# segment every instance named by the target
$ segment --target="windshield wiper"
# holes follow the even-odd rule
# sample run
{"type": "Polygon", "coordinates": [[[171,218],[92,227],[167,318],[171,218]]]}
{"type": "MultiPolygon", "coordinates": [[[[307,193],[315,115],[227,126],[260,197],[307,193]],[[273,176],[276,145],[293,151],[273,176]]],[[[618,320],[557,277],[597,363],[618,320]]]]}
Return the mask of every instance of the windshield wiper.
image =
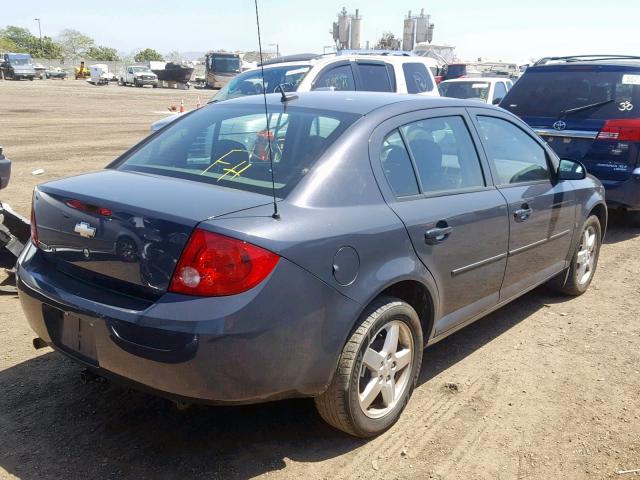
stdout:
{"type": "Polygon", "coordinates": [[[563,117],[571,114],[580,112],[588,110],[602,106],[614,102],[614,99],[610,99],[603,101],[578,107],[561,111],[559,116],[563,117]]]}

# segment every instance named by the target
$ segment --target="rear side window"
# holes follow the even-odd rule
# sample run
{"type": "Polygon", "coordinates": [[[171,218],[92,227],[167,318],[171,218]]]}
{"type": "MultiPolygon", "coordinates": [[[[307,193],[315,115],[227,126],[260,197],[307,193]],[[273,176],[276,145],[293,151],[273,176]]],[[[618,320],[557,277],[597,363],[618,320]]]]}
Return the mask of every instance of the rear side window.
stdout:
{"type": "Polygon", "coordinates": [[[398,197],[409,196],[418,194],[419,190],[417,182],[410,158],[399,132],[395,130],[384,139],[381,155],[381,162],[385,176],[394,194],[398,197]]]}
{"type": "Polygon", "coordinates": [[[495,84],[494,91],[494,100],[497,99],[502,99],[506,96],[507,92],[507,90],[504,83],[502,82],[498,82],[495,84]]]}
{"type": "Polygon", "coordinates": [[[518,127],[507,121],[499,118],[486,116],[477,116],[481,136],[488,157],[498,175],[498,184],[503,185],[535,181],[546,180],[550,178],[548,166],[544,149],[528,135],[518,127]]]}
{"type": "Polygon", "coordinates": [[[431,91],[434,87],[431,77],[425,65],[422,63],[414,62],[416,63],[404,63],[402,66],[408,93],[413,94],[431,91]]]}
{"type": "Polygon", "coordinates": [[[269,150],[271,144],[276,195],[283,199],[311,169],[322,154],[360,116],[336,111],[312,110],[290,106],[283,108],[270,107],[268,129],[265,115],[260,104],[228,106],[223,102],[212,108],[200,109],[169,125],[166,129],[126,155],[114,168],[144,172],[218,185],[225,187],[271,195],[271,170],[269,150]]]}
{"type": "Polygon", "coordinates": [[[427,119],[406,125],[401,128],[416,166],[423,192],[430,193],[443,191],[484,187],[485,183],[478,156],[466,125],[462,117],[456,116],[427,119]]]}
{"type": "Polygon", "coordinates": [[[314,85],[313,89],[330,89],[346,91],[351,91],[355,90],[355,83],[351,67],[350,65],[340,65],[342,66],[335,67],[321,73],[314,85]]]}
{"type": "Polygon", "coordinates": [[[357,66],[361,84],[359,90],[365,91],[382,92],[391,92],[395,90],[392,86],[391,81],[389,77],[388,70],[385,64],[370,64],[357,62],[357,66]]]}
{"type": "Polygon", "coordinates": [[[503,107],[519,116],[559,117],[565,115],[579,119],[600,119],[637,118],[640,105],[640,71],[626,70],[612,71],[610,67],[606,69],[582,66],[529,68],[508,93],[501,105],[503,107]],[[571,109],[581,109],[573,113],[571,109]]]}

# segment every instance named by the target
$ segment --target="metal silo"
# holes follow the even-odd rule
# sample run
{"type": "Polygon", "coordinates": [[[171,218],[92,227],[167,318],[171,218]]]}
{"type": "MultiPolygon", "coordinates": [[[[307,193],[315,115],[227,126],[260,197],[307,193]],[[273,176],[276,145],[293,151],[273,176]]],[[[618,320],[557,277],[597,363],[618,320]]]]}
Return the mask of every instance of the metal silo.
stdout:
{"type": "Polygon", "coordinates": [[[429,42],[428,37],[429,22],[430,16],[424,14],[424,9],[422,9],[419,17],[416,18],[416,34],[415,39],[416,43],[429,42]]]}
{"type": "Polygon", "coordinates": [[[403,44],[402,46],[404,51],[412,51],[414,46],[415,24],[415,20],[411,16],[411,11],[409,11],[407,17],[404,21],[403,36],[403,44]]]}
{"type": "Polygon", "coordinates": [[[338,31],[339,45],[339,49],[349,49],[349,14],[348,16],[345,6],[342,10],[338,15],[338,31]]]}
{"type": "Polygon", "coordinates": [[[359,15],[359,9],[355,9],[355,15],[351,19],[350,33],[351,41],[350,48],[354,50],[360,49],[361,33],[361,23],[362,19],[359,15]]]}

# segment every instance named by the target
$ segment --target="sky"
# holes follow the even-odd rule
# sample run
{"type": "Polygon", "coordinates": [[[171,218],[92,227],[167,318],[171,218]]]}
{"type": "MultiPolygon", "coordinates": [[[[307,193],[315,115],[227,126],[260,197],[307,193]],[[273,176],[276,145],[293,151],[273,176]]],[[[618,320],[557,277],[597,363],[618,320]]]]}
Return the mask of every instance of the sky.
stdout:
{"type": "MultiPolygon", "coordinates": [[[[370,40],[372,45],[387,30],[401,38],[403,20],[409,10],[416,15],[423,7],[435,24],[433,43],[454,45],[459,59],[470,60],[478,58],[528,63],[530,59],[544,56],[595,53],[640,54],[640,36],[638,32],[640,0],[615,0],[610,2],[586,0],[540,0],[530,1],[508,0],[452,0],[433,2],[414,0],[319,0],[258,0],[260,15],[263,50],[274,50],[277,42],[282,53],[323,52],[323,47],[334,44],[329,29],[344,5],[350,13],[358,7],[363,18],[362,41],[370,40]]],[[[0,29],[9,24],[25,27],[38,34],[36,17],[41,19],[43,35],[55,37],[60,30],[71,27],[93,37],[98,44],[115,48],[123,52],[150,47],[164,53],[176,50],[182,52],[217,50],[257,50],[254,0],[111,0],[104,2],[89,0],[0,0],[0,29]]]]}

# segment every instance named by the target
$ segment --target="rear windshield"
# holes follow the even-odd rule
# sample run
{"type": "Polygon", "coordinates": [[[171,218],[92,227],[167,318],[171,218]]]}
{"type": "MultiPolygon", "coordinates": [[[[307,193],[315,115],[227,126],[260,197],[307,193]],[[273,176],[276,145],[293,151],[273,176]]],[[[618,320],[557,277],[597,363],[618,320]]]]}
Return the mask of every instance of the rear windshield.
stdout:
{"type": "MultiPolygon", "coordinates": [[[[310,69],[311,65],[290,65],[292,66],[264,68],[264,86],[267,93],[275,93],[279,85],[283,85],[284,91],[295,91],[310,69]]],[[[262,94],[262,86],[261,69],[250,70],[235,77],[231,80],[213,97],[212,101],[220,101],[243,96],[262,94]]]]}
{"type": "Polygon", "coordinates": [[[270,107],[269,118],[269,131],[263,105],[235,105],[219,104],[198,110],[174,122],[160,133],[127,155],[114,167],[123,170],[144,172],[181,178],[270,195],[272,191],[269,145],[272,154],[276,195],[283,199],[310,170],[323,152],[352,124],[356,121],[359,115],[289,106],[285,110],[282,106],[270,107]]]}
{"type": "Polygon", "coordinates": [[[616,71],[576,66],[571,68],[529,69],[511,89],[501,104],[502,107],[520,116],[559,117],[568,114],[574,118],[601,119],[637,117],[640,111],[640,70],[616,71]],[[571,109],[579,109],[572,113],[571,109]]]}
{"type": "Polygon", "coordinates": [[[488,97],[490,84],[487,82],[481,82],[467,81],[455,82],[444,82],[439,85],[439,91],[441,96],[463,99],[472,99],[486,102],[488,97]]]}

